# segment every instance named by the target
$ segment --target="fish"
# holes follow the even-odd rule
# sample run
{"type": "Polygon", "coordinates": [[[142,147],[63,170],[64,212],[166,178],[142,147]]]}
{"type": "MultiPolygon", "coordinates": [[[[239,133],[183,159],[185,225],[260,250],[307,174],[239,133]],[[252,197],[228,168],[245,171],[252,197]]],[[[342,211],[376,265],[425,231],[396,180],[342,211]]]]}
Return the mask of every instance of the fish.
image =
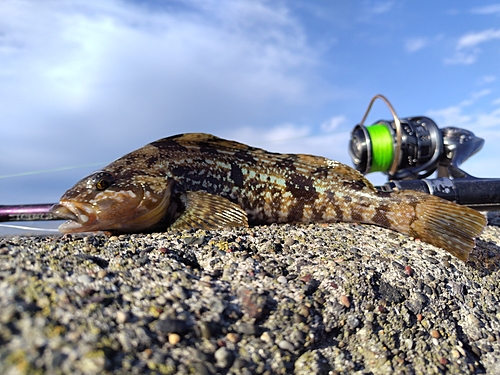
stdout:
{"type": "Polygon", "coordinates": [[[486,224],[486,217],[476,210],[421,192],[408,190],[389,192],[378,191],[361,173],[347,165],[324,157],[304,154],[285,154],[270,152],[233,141],[202,133],[187,133],[160,139],[125,155],[99,170],[85,177],[64,193],[59,202],[50,209],[51,214],[67,221],[59,226],[60,233],[71,233],[101,231],[124,233],[154,232],[197,228],[209,230],[230,227],[244,227],[277,223],[319,223],[352,222],[376,225],[396,231],[444,249],[465,262],[486,224]]]}

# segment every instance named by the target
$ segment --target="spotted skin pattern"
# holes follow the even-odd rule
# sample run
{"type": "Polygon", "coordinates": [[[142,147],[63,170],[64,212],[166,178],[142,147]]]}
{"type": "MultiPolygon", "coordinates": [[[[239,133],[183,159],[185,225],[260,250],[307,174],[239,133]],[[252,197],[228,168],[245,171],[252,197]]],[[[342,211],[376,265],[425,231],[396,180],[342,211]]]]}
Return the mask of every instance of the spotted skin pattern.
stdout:
{"type": "Polygon", "coordinates": [[[169,226],[178,229],[196,227],[210,229],[231,225],[261,225],[275,223],[327,223],[341,221],[375,224],[418,238],[445,249],[464,261],[475,244],[475,239],[482,231],[486,223],[484,216],[476,211],[424,193],[409,191],[389,193],[379,192],[357,171],[347,165],[318,156],[298,154],[277,154],[206,134],[192,133],[164,138],[126,155],[94,174],[83,179],[65,194],[53,212],[70,220],[70,224],[60,226],[61,231],[72,232],[94,230],[117,230],[127,232],[164,229],[169,226]],[[97,173],[110,173],[112,185],[102,191],[95,191],[97,173]],[[81,213],[90,218],[82,224],[81,213]]]}

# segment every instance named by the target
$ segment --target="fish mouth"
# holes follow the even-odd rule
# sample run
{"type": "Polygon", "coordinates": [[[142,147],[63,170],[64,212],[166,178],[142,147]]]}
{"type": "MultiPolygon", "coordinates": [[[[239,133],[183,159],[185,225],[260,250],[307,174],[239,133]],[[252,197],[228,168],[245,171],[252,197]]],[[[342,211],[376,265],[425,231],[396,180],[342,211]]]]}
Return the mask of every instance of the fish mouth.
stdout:
{"type": "Polygon", "coordinates": [[[67,221],[58,227],[59,231],[66,233],[82,232],[92,230],[90,227],[96,219],[96,212],[90,205],[82,204],[77,204],[65,201],[62,201],[58,204],[56,204],[50,208],[49,212],[55,216],[62,219],[67,219],[67,221]]]}

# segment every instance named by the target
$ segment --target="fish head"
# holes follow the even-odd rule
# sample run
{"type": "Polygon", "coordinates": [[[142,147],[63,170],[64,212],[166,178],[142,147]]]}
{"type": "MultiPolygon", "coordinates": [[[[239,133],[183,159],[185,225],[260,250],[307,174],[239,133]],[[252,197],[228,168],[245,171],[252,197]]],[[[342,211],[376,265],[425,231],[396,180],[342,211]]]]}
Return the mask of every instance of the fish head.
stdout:
{"type": "Polygon", "coordinates": [[[161,220],[168,208],[173,181],[161,175],[147,175],[140,171],[132,172],[125,168],[111,168],[98,171],[82,179],[70,189],[61,197],[60,202],[52,207],[50,211],[54,216],[69,220],[59,226],[59,230],[64,233],[71,233],[97,231],[110,231],[135,232],[147,229],[161,220]]]}

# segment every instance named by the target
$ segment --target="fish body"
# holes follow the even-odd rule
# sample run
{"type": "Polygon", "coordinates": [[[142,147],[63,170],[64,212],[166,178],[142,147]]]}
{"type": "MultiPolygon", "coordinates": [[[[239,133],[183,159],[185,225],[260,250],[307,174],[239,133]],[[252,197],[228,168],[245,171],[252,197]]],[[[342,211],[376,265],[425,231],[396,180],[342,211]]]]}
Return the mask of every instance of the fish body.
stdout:
{"type": "Polygon", "coordinates": [[[118,159],[102,169],[84,178],[64,194],[59,203],[51,209],[51,213],[70,220],[59,227],[60,231],[68,233],[104,230],[108,231],[133,232],[196,228],[215,229],[230,226],[242,226],[278,223],[306,223],[355,222],[379,225],[417,238],[445,249],[462,260],[466,260],[486,222],[485,216],[476,211],[428,194],[414,191],[378,192],[364,176],[351,167],[324,157],[300,154],[279,154],[201,133],[192,133],[168,137],[149,144],[118,159]]]}

